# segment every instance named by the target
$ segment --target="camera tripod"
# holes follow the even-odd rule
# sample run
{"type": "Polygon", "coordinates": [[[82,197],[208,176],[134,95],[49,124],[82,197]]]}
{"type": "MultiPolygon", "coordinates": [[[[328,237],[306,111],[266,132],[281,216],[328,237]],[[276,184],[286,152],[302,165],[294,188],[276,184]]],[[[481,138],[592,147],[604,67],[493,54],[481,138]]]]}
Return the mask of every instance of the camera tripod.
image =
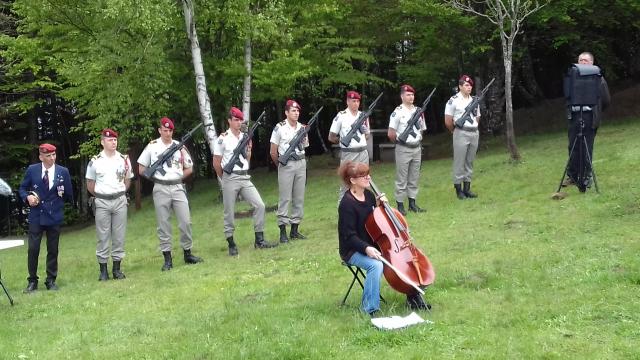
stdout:
{"type": "Polygon", "coordinates": [[[577,174],[577,178],[571,180],[574,180],[580,192],[585,192],[588,185],[589,175],[584,166],[588,164],[596,191],[599,194],[599,190],[595,170],[593,166],[590,149],[586,138],[584,135],[584,131],[583,106],[580,106],[579,116],[577,124],[579,126],[578,131],[573,141],[567,162],[560,183],[556,192],[560,191],[568,171],[570,167],[573,154],[576,149],[576,145],[578,145],[578,155],[579,157],[577,174]],[[585,154],[586,156],[587,164],[584,163],[585,154]]]}

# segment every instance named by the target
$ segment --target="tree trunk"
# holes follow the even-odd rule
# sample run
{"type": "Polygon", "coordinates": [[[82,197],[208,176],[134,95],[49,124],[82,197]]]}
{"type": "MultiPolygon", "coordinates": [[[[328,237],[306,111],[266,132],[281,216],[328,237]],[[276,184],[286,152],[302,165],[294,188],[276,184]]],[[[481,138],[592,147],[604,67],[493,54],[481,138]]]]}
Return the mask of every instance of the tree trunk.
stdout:
{"type": "Polygon", "coordinates": [[[207,91],[205,77],[199,44],[195,26],[194,15],[194,8],[191,0],[182,0],[186,27],[188,37],[191,43],[192,59],[194,67],[194,71],[196,80],[196,89],[200,113],[204,126],[204,130],[209,147],[212,154],[217,136],[211,113],[210,100],[207,91]]]}
{"type": "Polygon", "coordinates": [[[83,220],[87,218],[89,213],[88,210],[88,193],[86,181],[83,176],[83,170],[87,171],[86,170],[87,166],[87,156],[81,156],[80,163],[80,168],[78,172],[81,180],[79,181],[80,193],[76,200],[78,201],[78,208],[79,212],[82,216],[83,220]]]}
{"type": "Polygon", "coordinates": [[[507,144],[512,160],[519,161],[521,158],[515,140],[515,135],[513,121],[512,89],[512,60],[513,38],[505,38],[503,35],[502,40],[504,58],[505,78],[505,96],[506,106],[505,110],[506,114],[505,122],[506,128],[506,138],[507,144]]]}
{"type": "Polygon", "coordinates": [[[251,86],[252,64],[252,46],[251,39],[247,37],[244,48],[245,52],[244,61],[245,70],[245,74],[243,86],[243,100],[242,110],[244,114],[245,120],[244,118],[245,123],[249,123],[251,116],[250,112],[251,108],[251,86]]]}

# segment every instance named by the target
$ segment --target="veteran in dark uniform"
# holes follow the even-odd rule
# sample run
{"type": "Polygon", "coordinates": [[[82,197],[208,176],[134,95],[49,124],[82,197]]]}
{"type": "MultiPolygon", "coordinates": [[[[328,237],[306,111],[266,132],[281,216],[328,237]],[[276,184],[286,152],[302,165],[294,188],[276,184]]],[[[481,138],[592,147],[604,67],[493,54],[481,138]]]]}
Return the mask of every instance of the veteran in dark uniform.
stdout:
{"type": "Polygon", "coordinates": [[[31,207],[28,218],[29,224],[28,253],[28,285],[24,292],[31,293],[37,289],[39,279],[37,273],[39,253],[43,233],[47,234],[47,255],[45,287],[49,290],[58,290],[56,283],[58,271],[58,250],[60,227],[63,221],[64,209],[64,202],[73,203],[73,190],[70,175],[67,168],[55,164],[56,158],[56,146],[46,143],[39,146],[39,158],[42,162],[29,166],[19,188],[20,199],[31,207]]]}
{"type": "Polygon", "coordinates": [[[410,85],[402,85],[400,88],[400,97],[403,103],[397,107],[391,115],[388,130],[388,139],[396,144],[395,149],[396,174],[395,183],[395,196],[398,211],[405,215],[404,201],[408,198],[409,204],[408,211],[419,212],[425,211],[417,205],[416,200],[419,188],[419,181],[422,157],[422,132],[426,129],[426,125],[423,115],[420,122],[420,131],[417,131],[415,135],[409,135],[405,143],[398,141],[397,137],[404,132],[411,117],[418,108],[414,105],[415,91],[410,85]]]}
{"type": "MultiPolygon", "coordinates": [[[[160,249],[164,257],[164,264],[161,271],[169,270],[173,267],[172,256],[172,228],[170,218],[172,208],[177,219],[180,236],[180,244],[183,250],[185,264],[194,264],[202,262],[201,258],[192,254],[193,240],[189,206],[183,179],[191,175],[193,168],[193,162],[187,149],[183,148],[173,154],[170,164],[163,163],[164,176],[156,171],[150,180],[154,182],[153,199],[156,212],[157,226],[157,232],[160,244],[160,249]]],[[[143,174],[146,168],[155,162],[162,153],[178,141],[173,140],[174,124],[170,118],[163,117],[160,122],[159,132],[160,138],[152,141],[148,144],[138,158],[139,174],[143,174]]]]}
{"type": "Polygon", "coordinates": [[[121,263],[125,255],[124,249],[126,230],[128,205],[126,193],[130,185],[133,174],[129,157],[117,151],[118,141],[118,133],[111,129],[104,129],[101,133],[101,145],[103,149],[100,153],[92,158],[87,167],[86,173],[87,189],[95,198],[93,203],[95,218],[97,240],[96,255],[100,270],[99,281],[105,281],[109,279],[107,265],[109,257],[113,260],[112,272],[113,279],[125,279],[125,275],[121,270],[121,263]]]}
{"type": "Polygon", "coordinates": [[[247,157],[239,156],[240,164],[234,165],[232,173],[228,174],[222,170],[232,158],[235,149],[247,134],[242,133],[241,128],[243,124],[243,112],[235,107],[231,107],[228,120],[229,129],[219,136],[214,146],[213,165],[217,176],[222,186],[224,210],[224,231],[228,246],[229,256],[238,256],[238,249],[233,237],[235,228],[234,219],[235,204],[239,193],[253,208],[253,215],[255,239],[254,247],[259,249],[275,247],[264,239],[265,206],[256,188],[252,182],[248,173],[251,154],[251,140],[247,146],[246,151],[247,157]]]}
{"type": "MultiPolygon", "coordinates": [[[[353,123],[360,117],[361,113],[359,110],[361,97],[359,93],[355,91],[348,91],[346,95],[346,100],[347,108],[339,112],[334,118],[329,131],[328,140],[334,144],[338,144],[341,137],[346,136],[351,129],[353,123]]],[[[350,161],[360,163],[369,164],[369,155],[367,149],[367,141],[370,135],[369,119],[366,119],[359,131],[361,134],[359,142],[353,137],[347,147],[340,143],[340,164],[350,161]]],[[[343,184],[340,188],[339,192],[338,205],[348,188],[343,184]]]]}
{"type": "Polygon", "coordinates": [[[289,143],[298,131],[304,126],[298,122],[301,107],[295,100],[287,100],[285,107],[286,119],[280,122],[274,127],[270,140],[270,155],[272,160],[278,167],[279,200],[277,212],[277,222],[280,229],[280,242],[288,242],[286,231],[286,225],[292,226],[289,236],[293,239],[306,239],[298,230],[304,214],[304,201],[306,178],[306,169],[305,148],[309,146],[308,135],[302,142],[286,165],[279,164],[278,160],[279,156],[285,153],[289,147],[289,143]]]}

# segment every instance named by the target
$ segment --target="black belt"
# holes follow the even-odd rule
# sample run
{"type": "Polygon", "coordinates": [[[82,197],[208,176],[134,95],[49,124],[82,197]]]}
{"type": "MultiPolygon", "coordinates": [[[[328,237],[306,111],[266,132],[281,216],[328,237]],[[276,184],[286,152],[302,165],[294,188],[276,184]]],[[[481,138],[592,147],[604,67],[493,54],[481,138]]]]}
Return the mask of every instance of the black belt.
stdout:
{"type": "Polygon", "coordinates": [[[461,130],[467,132],[476,132],[479,130],[476,128],[466,128],[462,127],[464,128],[458,128],[456,129],[461,130]]]}
{"type": "Polygon", "coordinates": [[[153,182],[157,184],[168,185],[175,185],[182,184],[182,180],[181,179],[173,180],[167,180],[153,179],[153,182]]]}
{"type": "Polygon", "coordinates": [[[397,145],[400,145],[409,148],[417,148],[421,146],[421,143],[411,144],[401,142],[397,142],[397,145]]]}
{"type": "Polygon", "coordinates": [[[339,149],[343,152],[350,153],[356,153],[364,151],[368,148],[364,147],[357,147],[355,148],[343,148],[339,149]]]}
{"type": "Polygon", "coordinates": [[[238,175],[247,175],[248,173],[248,171],[246,170],[236,170],[232,171],[233,174],[238,175]]]}
{"type": "Polygon", "coordinates": [[[97,198],[107,200],[111,200],[116,199],[126,194],[124,193],[126,192],[118,192],[120,193],[110,194],[100,194],[96,193],[93,195],[97,198]]]}

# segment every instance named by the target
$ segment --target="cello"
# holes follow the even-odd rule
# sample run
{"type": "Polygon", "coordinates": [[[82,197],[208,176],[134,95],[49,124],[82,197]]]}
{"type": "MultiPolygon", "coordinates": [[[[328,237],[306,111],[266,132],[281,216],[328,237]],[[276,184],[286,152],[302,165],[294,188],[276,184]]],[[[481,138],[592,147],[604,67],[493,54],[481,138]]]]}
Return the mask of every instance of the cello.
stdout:
{"type": "MultiPolygon", "coordinates": [[[[391,287],[397,291],[409,295],[417,293],[425,294],[421,290],[435,281],[435,272],[431,263],[424,253],[413,244],[413,239],[410,234],[407,222],[403,215],[397,210],[392,207],[384,200],[371,213],[365,223],[365,229],[379,248],[382,255],[381,261],[386,265],[383,270],[385,278],[391,287]]],[[[371,189],[378,200],[383,195],[372,181],[370,181],[371,189]]]]}

